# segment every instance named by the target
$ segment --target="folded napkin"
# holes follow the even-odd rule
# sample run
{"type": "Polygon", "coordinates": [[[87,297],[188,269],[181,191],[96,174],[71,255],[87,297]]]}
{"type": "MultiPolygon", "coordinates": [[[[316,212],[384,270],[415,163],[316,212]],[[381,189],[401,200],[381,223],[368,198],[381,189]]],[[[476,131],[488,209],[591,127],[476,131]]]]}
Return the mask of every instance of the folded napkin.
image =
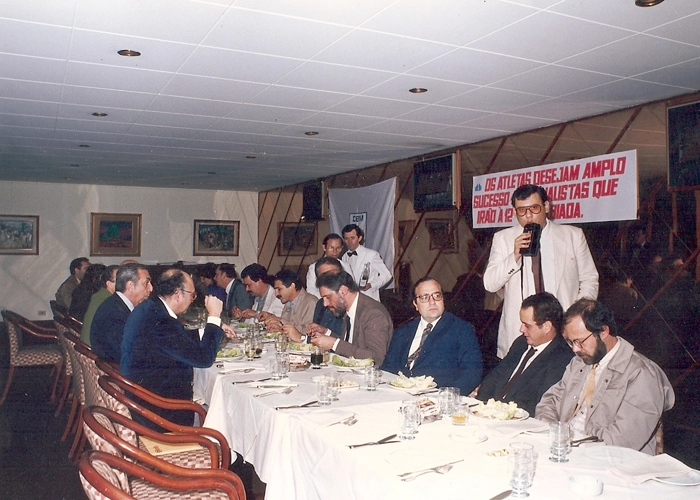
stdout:
{"type": "Polygon", "coordinates": [[[345,420],[355,415],[353,412],[331,409],[329,410],[318,410],[312,411],[303,415],[303,418],[319,426],[328,426],[345,420]]]}
{"type": "Polygon", "coordinates": [[[296,387],[299,385],[296,383],[292,383],[289,378],[285,378],[277,381],[272,380],[260,381],[253,382],[248,385],[255,388],[263,386],[266,387],[279,387],[283,388],[288,387],[296,387]]]}
{"type": "Polygon", "coordinates": [[[223,361],[223,368],[219,369],[219,373],[228,373],[243,372],[248,369],[264,371],[266,368],[261,364],[255,364],[245,363],[245,364],[238,362],[223,361]]]}
{"type": "Polygon", "coordinates": [[[623,478],[626,482],[634,484],[641,483],[654,478],[671,477],[678,476],[689,473],[692,469],[676,459],[666,454],[662,454],[656,456],[623,462],[609,469],[610,472],[623,478]]]}
{"type": "Polygon", "coordinates": [[[525,419],[527,420],[513,421],[493,421],[494,425],[489,426],[489,429],[497,432],[507,437],[513,437],[526,432],[539,432],[549,428],[549,423],[534,419],[525,419]]]}

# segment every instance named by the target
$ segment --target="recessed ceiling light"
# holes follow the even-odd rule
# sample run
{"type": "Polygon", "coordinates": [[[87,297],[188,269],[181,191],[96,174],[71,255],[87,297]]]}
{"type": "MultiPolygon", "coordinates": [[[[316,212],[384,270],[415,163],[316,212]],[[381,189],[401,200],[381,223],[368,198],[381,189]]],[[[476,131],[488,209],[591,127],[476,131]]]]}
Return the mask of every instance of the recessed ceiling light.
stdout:
{"type": "Polygon", "coordinates": [[[108,114],[103,112],[95,112],[91,115],[98,117],[104,117],[108,116],[108,114]]]}
{"type": "Polygon", "coordinates": [[[416,87],[416,88],[409,89],[409,92],[416,94],[424,93],[428,91],[427,89],[423,88],[416,87]]]}
{"type": "Polygon", "coordinates": [[[665,0],[636,0],[634,5],[641,7],[649,7],[657,5],[663,2],[665,0]]]}
{"type": "Polygon", "coordinates": [[[309,131],[305,132],[305,135],[310,136],[314,136],[319,135],[319,132],[315,131],[309,131]]]}
{"type": "Polygon", "coordinates": [[[245,157],[247,158],[245,159],[256,159],[256,156],[249,155],[245,157]]]}
{"type": "Polygon", "coordinates": [[[207,174],[210,175],[216,175],[216,172],[214,171],[208,171],[207,174]]]}
{"type": "Polygon", "coordinates": [[[84,148],[89,148],[90,146],[91,145],[84,144],[80,144],[79,147],[84,148]]]}
{"type": "Polygon", "coordinates": [[[120,56],[129,57],[137,57],[141,55],[141,53],[140,52],[127,49],[123,49],[125,50],[120,50],[117,52],[120,56]]]}
{"type": "Polygon", "coordinates": [[[80,165],[78,164],[71,164],[68,166],[72,167],[77,168],[75,167],[80,167],[80,165]]]}

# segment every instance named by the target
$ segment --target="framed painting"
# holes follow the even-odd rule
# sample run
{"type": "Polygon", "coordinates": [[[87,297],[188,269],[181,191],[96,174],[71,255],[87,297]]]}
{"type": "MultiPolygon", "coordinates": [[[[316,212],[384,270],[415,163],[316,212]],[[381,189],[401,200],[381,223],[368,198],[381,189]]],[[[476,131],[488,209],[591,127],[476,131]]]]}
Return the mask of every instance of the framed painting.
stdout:
{"type": "Polygon", "coordinates": [[[458,253],[458,237],[457,230],[452,219],[426,219],[426,226],[430,235],[429,246],[429,250],[442,250],[443,253],[458,253]]]}
{"type": "Polygon", "coordinates": [[[38,241],[39,235],[39,216],[0,215],[0,255],[4,254],[31,255],[38,255],[39,251],[38,241]]]}
{"type": "Polygon", "coordinates": [[[239,243],[240,221],[208,220],[194,220],[194,228],[193,243],[194,241],[193,255],[198,256],[239,256],[239,243]]]}
{"type": "Polygon", "coordinates": [[[141,256],[141,214],[123,214],[91,213],[91,240],[90,255],[95,256],[141,256]]]}
{"type": "Polygon", "coordinates": [[[317,237],[316,224],[312,223],[279,223],[279,233],[278,256],[295,256],[312,255],[316,254],[317,248],[317,237]]]}

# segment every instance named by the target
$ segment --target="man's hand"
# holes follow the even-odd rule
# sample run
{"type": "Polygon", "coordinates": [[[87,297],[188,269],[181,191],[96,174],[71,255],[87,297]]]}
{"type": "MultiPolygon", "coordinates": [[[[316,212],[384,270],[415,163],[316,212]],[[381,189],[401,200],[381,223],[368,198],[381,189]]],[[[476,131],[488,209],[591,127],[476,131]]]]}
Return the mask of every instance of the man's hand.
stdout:
{"type": "Polygon", "coordinates": [[[237,337],[233,329],[228,325],[222,322],[221,327],[225,334],[227,338],[233,339],[237,337]]]}
{"type": "Polygon", "coordinates": [[[327,350],[331,350],[337,338],[331,336],[323,335],[316,335],[312,337],[311,343],[323,349],[327,350]]]}
{"type": "Polygon", "coordinates": [[[361,289],[364,291],[369,290],[367,289],[371,288],[371,285],[368,281],[365,286],[361,289]]]}
{"type": "Polygon", "coordinates": [[[267,320],[272,318],[276,318],[274,315],[268,312],[264,311],[263,311],[259,313],[258,318],[260,321],[267,322],[267,320]]]}
{"type": "Polygon", "coordinates": [[[252,309],[245,309],[247,310],[240,311],[240,314],[239,319],[244,319],[257,318],[258,314],[257,312],[252,309]]]}
{"type": "MultiPolygon", "coordinates": [[[[282,323],[281,319],[274,316],[268,313],[267,316],[268,320],[264,320],[268,332],[278,332],[282,331],[282,323]]],[[[258,319],[263,319],[261,317],[258,319]]],[[[262,312],[261,315],[262,316],[262,312]]]]}
{"type": "Polygon", "coordinates": [[[476,398],[476,396],[480,387],[480,385],[479,385],[467,396],[471,398],[476,398]]]}
{"type": "Polygon", "coordinates": [[[297,343],[301,341],[301,333],[292,325],[288,324],[284,324],[281,328],[282,332],[293,342],[297,342],[297,343]]]}
{"type": "Polygon", "coordinates": [[[306,333],[312,336],[319,335],[323,335],[325,336],[328,330],[327,328],[314,323],[312,323],[308,325],[307,324],[306,333]]]}
{"type": "Polygon", "coordinates": [[[523,248],[527,248],[530,244],[532,236],[532,232],[523,232],[515,238],[514,243],[514,256],[516,263],[520,261],[521,256],[520,251],[523,248]]]}
{"type": "Polygon", "coordinates": [[[205,307],[209,316],[217,317],[221,317],[221,315],[223,308],[223,302],[218,298],[212,295],[206,295],[204,303],[205,303],[205,307]]]}
{"type": "Polygon", "coordinates": [[[232,317],[236,319],[240,319],[241,317],[242,311],[237,306],[232,309],[232,317]]]}

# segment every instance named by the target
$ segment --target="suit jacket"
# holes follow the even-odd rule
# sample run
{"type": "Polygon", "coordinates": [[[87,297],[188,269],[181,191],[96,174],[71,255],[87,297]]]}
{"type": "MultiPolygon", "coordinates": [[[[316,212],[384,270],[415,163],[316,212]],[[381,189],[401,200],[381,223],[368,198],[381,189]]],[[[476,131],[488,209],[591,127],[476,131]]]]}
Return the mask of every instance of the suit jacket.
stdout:
{"type": "MultiPolygon", "coordinates": [[[[171,316],[160,297],[156,296],[139,304],[130,315],[124,328],[120,369],[122,375],[149,390],[163,397],[192,400],[193,367],[205,368],[211,366],[215,360],[218,348],[224,336],[223,329],[211,323],[207,323],[201,340],[190,335],[181,322],[171,316]]],[[[150,408],[168,420],[184,425],[193,425],[193,413],[189,411],[178,411],[150,408]]]]}
{"type": "Polygon", "coordinates": [[[121,361],[121,347],[124,329],[127,319],[131,313],[130,309],[118,294],[114,293],[109,297],[100,305],[95,313],[92,324],[90,328],[90,342],[92,350],[100,357],[117,362],[121,361]]]}
{"type": "Polygon", "coordinates": [[[72,293],[79,284],[78,280],[75,276],[71,274],[59,287],[55,295],[56,300],[58,304],[63,306],[67,309],[69,309],[71,304],[72,298],[72,293]]]}
{"type": "Polygon", "coordinates": [[[351,344],[341,338],[334,352],[346,357],[352,356],[358,359],[372,358],[378,367],[383,363],[393,332],[392,320],[386,308],[380,302],[358,292],[355,320],[352,326],[353,335],[351,344]]]}
{"type": "Polygon", "coordinates": [[[378,252],[374,250],[366,248],[363,244],[357,248],[357,256],[349,257],[346,251],[341,260],[350,266],[350,273],[353,277],[355,282],[359,284],[365,263],[370,263],[370,275],[368,281],[371,285],[371,289],[361,292],[377,301],[381,300],[379,293],[380,288],[389,283],[392,279],[392,274],[386,266],[378,252]]]}
{"type": "Polygon", "coordinates": [[[316,304],[314,311],[313,322],[330,330],[332,336],[337,337],[342,337],[344,325],[344,318],[339,318],[332,314],[332,313],[328,308],[323,305],[323,300],[319,299],[316,304]]]}
{"type": "Polygon", "coordinates": [[[235,306],[239,308],[239,309],[244,310],[251,308],[253,304],[253,297],[245,290],[245,286],[239,279],[235,279],[231,282],[231,286],[228,293],[225,293],[225,298],[224,302],[225,310],[229,315],[235,306]]]}
{"type": "Polygon", "coordinates": [[[425,341],[412,369],[407,366],[409,351],[421,319],[419,316],[396,330],[381,369],[394,373],[402,372],[408,376],[431,375],[439,387],[459,387],[462,394],[469,394],[479,383],[483,371],[482,358],[477,339],[472,325],[449,312],[445,312],[425,341]]]}
{"type": "MultiPolygon", "coordinates": [[[[264,303],[262,309],[262,311],[268,312],[275,316],[280,317],[284,306],[278,298],[276,297],[274,289],[269,284],[266,293],[264,296],[264,303]]],[[[255,303],[251,306],[255,311],[255,303]]]]}
{"type": "MultiPolygon", "coordinates": [[[[514,253],[514,240],[523,230],[520,224],[497,232],[494,236],[488,264],[484,276],[484,288],[490,292],[497,292],[504,287],[504,300],[498,335],[498,358],[504,358],[513,342],[519,335],[520,320],[519,311],[523,300],[536,292],[528,280],[522,279],[521,266],[522,260],[516,264],[514,253]]],[[[574,302],[580,298],[596,299],[598,291],[598,274],[583,232],[577,227],[557,224],[550,221],[552,242],[554,250],[553,256],[555,275],[555,290],[547,290],[558,299],[565,310],[574,302]]]]}
{"type": "Polygon", "coordinates": [[[285,323],[292,324],[300,333],[305,334],[305,327],[313,321],[314,310],[318,301],[316,297],[308,293],[304,289],[300,289],[293,312],[290,307],[290,303],[284,304],[283,310],[280,317],[285,323]]]}
{"type": "Polygon", "coordinates": [[[83,319],[83,325],[81,331],[81,340],[90,346],[90,330],[96,311],[103,302],[113,294],[103,287],[92,295],[89,305],[83,319]]]}
{"type": "MultiPolygon", "coordinates": [[[[606,444],[627,447],[653,455],[656,447],[655,432],[662,412],[673,407],[675,400],[674,391],[667,377],[657,364],[635,351],[630,343],[619,337],[620,347],[599,378],[585,421],[585,432],[603,439],[606,444]]],[[[570,419],[575,410],[591,368],[576,355],[568,365],[562,379],[545,393],[536,408],[536,418],[551,422],[570,419]]]]}
{"type": "MultiPolygon", "coordinates": [[[[542,396],[551,386],[560,381],[565,369],[574,354],[561,335],[557,335],[551,342],[527,367],[513,383],[504,396],[499,399],[505,402],[515,401],[519,407],[524,409],[534,416],[536,407],[542,396]]],[[[476,398],[483,401],[496,397],[509,381],[511,376],[519,365],[524,352],[529,349],[526,337],[522,335],[517,338],[506,356],[484,379],[481,384],[476,398]]]]}

